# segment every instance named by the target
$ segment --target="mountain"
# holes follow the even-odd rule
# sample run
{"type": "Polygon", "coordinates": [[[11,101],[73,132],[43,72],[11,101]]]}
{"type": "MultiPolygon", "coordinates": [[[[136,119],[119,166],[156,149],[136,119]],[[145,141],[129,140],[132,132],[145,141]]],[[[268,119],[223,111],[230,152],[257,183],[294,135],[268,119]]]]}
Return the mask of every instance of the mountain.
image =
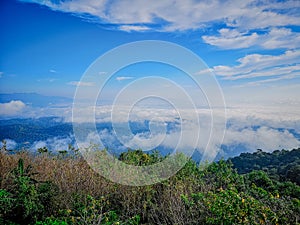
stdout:
{"type": "Polygon", "coordinates": [[[72,126],[70,123],[66,123],[62,122],[61,118],[55,117],[45,117],[47,118],[31,119],[33,118],[24,119],[20,119],[0,120],[0,138],[1,140],[5,139],[9,139],[13,140],[18,143],[20,143],[19,148],[22,148],[22,143],[26,142],[31,144],[37,141],[41,141],[56,137],[64,137],[72,133],[72,126]]]}
{"type": "MultiPolygon", "coordinates": [[[[65,122],[63,118],[54,116],[52,117],[28,118],[17,118],[0,120],[0,140],[10,140],[10,146],[11,150],[18,150],[23,148],[36,149],[44,146],[53,151],[64,148],[70,144],[76,146],[76,142],[81,142],[88,145],[99,143],[99,137],[104,147],[108,149],[111,153],[119,154],[128,149],[159,150],[163,156],[174,151],[174,144],[178,143],[178,134],[180,134],[180,124],[176,121],[165,121],[165,134],[161,133],[155,133],[151,128],[149,120],[139,121],[129,121],[129,123],[118,123],[113,125],[111,122],[103,122],[95,124],[98,135],[95,134],[94,125],[89,123],[84,123],[75,127],[77,132],[75,136],[81,140],[75,139],[72,122],[65,122]],[[150,142],[145,141],[151,138],[158,144],[153,144],[153,149],[150,142]],[[166,135],[163,142],[157,142],[163,135],[166,135]],[[118,133],[114,130],[118,127],[118,133]]],[[[253,152],[256,148],[249,146],[249,142],[237,141],[228,142],[225,141],[220,150],[215,157],[214,160],[226,159],[241,154],[239,157],[245,157],[243,164],[239,163],[239,158],[231,158],[241,174],[252,170],[255,165],[255,169],[263,169],[266,167],[265,163],[271,160],[273,164],[283,161],[282,157],[277,160],[270,159],[269,153],[262,153],[265,158],[257,160],[258,154],[244,153],[247,152],[253,152]]],[[[194,151],[193,158],[196,162],[202,159],[202,152],[201,146],[194,151]]],[[[190,148],[188,141],[185,146],[188,152],[190,148]]],[[[286,149],[298,148],[296,145],[286,149]]],[[[288,130],[289,133],[293,135],[293,130],[288,130]]],[[[284,129],[281,134],[288,133],[284,129]]],[[[297,137],[298,133],[295,132],[294,136],[297,137]]],[[[276,149],[272,147],[270,151],[276,149]]],[[[282,141],[282,145],[286,144],[282,141]]],[[[261,133],[256,134],[261,136],[261,133]]],[[[279,173],[282,174],[285,170],[279,173]]]]}
{"type": "Polygon", "coordinates": [[[259,149],[253,153],[241,153],[239,156],[231,158],[230,160],[233,164],[234,168],[236,168],[238,173],[243,174],[249,173],[254,170],[262,170],[267,173],[271,177],[280,181],[289,181],[294,182],[300,185],[300,176],[299,178],[300,170],[300,148],[294,149],[290,151],[286,150],[276,150],[271,153],[265,152],[259,149]]]}
{"type": "Polygon", "coordinates": [[[43,107],[55,105],[55,106],[66,105],[71,104],[73,100],[70,98],[55,96],[47,96],[35,93],[1,93],[0,96],[0,103],[7,103],[14,100],[16,101],[17,100],[21,101],[27,105],[29,105],[35,107],[43,107]]]}

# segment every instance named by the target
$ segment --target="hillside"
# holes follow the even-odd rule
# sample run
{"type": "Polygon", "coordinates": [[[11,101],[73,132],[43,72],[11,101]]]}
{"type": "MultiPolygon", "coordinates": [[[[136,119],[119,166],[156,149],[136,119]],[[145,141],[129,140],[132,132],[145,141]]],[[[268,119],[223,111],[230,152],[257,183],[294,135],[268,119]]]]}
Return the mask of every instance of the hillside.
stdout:
{"type": "Polygon", "coordinates": [[[281,181],[289,181],[294,182],[300,185],[300,148],[294,149],[290,151],[286,150],[276,150],[271,153],[264,152],[260,149],[253,153],[242,153],[238,156],[230,159],[233,164],[233,167],[236,168],[239,174],[245,174],[250,172],[254,170],[261,170],[267,173],[271,177],[276,180],[281,181]]]}
{"type": "MultiPolygon", "coordinates": [[[[256,159],[258,165],[270,166],[272,164],[263,164],[265,155],[272,159],[280,156],[286,160],[287,165],[297,163],[296,157],[288,161],[287,156],[292,155],[299,155],[299,150],[265,153],[261,151],[253,154],[244,154],[227,161],[222,160],[199,168],[194,161],[189,160],[179,172],[163,182],[145,186],[126,186],[111,182],[94,172],[74,148],[54,155],[46,151],[33,155],[27,152],[18,152],[14,154],[8,154],[2,147],[0,154],[0,224],[97,224],[196,224],[299,224],[300,216],[300,186],[294,183],[278,180],[263,171],[250,171],[251,157],[256,159]]],[[[166,156],[162,156],[157,152],[147,154],[140,150],[130,150],[121,154],[118,159],[125,163],[137,166],[147,166],[164,160],[166,156]]],[[[283,164],[278,164],[279,169],[274,162],[271,167],[279,172],[283,164]]],[[[173,159],[183,159],[184,155],[175,155],[173,159]]],[[[98,150],[97,154],[106,154],[106,152],[98,150]]],[[[118,171],[114,171],[114,176],[119,176],[118,171]]],[[[164,168],[159,172],[164,173],[164,168]]]]}

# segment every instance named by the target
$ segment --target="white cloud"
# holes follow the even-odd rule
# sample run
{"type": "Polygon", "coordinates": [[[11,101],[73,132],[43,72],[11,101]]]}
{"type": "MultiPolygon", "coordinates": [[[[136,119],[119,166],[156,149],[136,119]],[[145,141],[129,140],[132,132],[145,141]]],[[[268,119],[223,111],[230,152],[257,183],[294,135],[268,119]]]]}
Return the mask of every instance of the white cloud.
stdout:
{"type": "Polygon", "coordinates": [[[0,116],[12,116],[20,114],[25,108],[26,106],[23,102],[18,100],[16,101],[13,100],[8,103],[0,103],[0,116]]]}
{"type": "Polygon", "coordinates": [[[224,28],[220,30],[219,31],[220,36],[202,36],[202,38],[206,43],[227,49],[231,49],[246,48],[250,46],[255,45],[259,39],[259,35],[255,32],[251,34],[243,33],[238,32],[237,30],[224,28]]]}
{"type": "Polygon", "coordinates": [[[270,31],[267,35],[263,36],[260,37],[261,41],[260,45],[265,48],[268,49],[282,48],[291,49],[299,48],[300,46],[300,34],[295,32],[292,32],[291,29],[283,28],[274,28],[270,30],[270,31]]]}
{"type": "Polygon", "coordinates": [[[51,78],[45,78],[43,79],[39,79],[36,81],[41,82],[50,82],[51,83],[56,81],[59,79],[51,78]]]}
{"type": "Polygon", "coordinates": [[[129,32],[134,31],[140,32],[141,31],[146,31],[150,30],[150,28],[146,26],[134,25],[123,25],[118,27],[120,28],[118,29],[129,32]]]}
{"type": "MultiPolygon", "coordinates": [[[[300,72],[300,50],[290,50],[280,55],[271,55],[251,54],[237,60],[238,65],[232,66],[219,65],[212,68],[216,75],[221,76],[225,79],[234,80],[241,79],[245,79],[261,77],[272,77],[276,78],[274,81],[286,78],[287,79],[291,79],[292,77],[299,76],[300,72]]],[[[205,71],[199,71],[200,74],[205,71]]]]}
{"type": "Polygon", "coordinates": [[[228,117],[228,124],[223,143],[225,145],[232,149],[237,146],[240,146],[248,151],[254,151],[259,148],[260,148],[266,151],[272,151],[278,149],[291,149],[300,147],[300,141],[299,137],[300,133],[300,111],[298,107],[277,106],[279,105],[271,107],[245,106],[240,106],[228,109],[227,113],[228,117]]]}
{"type": "Polygon", "coordinates": [[[57,73],[57,71],[53,69],[50,69],[49,72],[52,73],[57,73]]]}
{"type": "MultiPolygon", "coordinates": [[[[68,105],[69,106],[63,105],[54,105],[47,107],[32,107],[28,105],[25,105],[27,106],[18,113],[19,114],[13,114],[19,118],[33,118],[48,117],[52,117],[52,116],[56,117],[71,118],[72,112],[72,107],[68,105]]],[[[3,114],[3,116],[12,116],[14,115],[3,114]]],[[[2,116],[1,111],[2,113],[1,107],[0,109],[0,116],[2,116]]],[[[70,121],[69,118],[68,121],[70,121]]]]}
{"type": "MultiPolygon", "coordinates": [[[[4,139],[4,140],[6,143],[6,149],[9,150],[15,150],[17,145],[17,144],[14,140],[8,139],[4,139]]],[[[0,142],[0,148],[4,147],[3,146],[3,142],[0,142]]]]}
{"type": "Polygon", "coordinates": [[[68,137],[58,137],[50,138],[46,140],[42,141],[35,141],[29,149],[36,150],[40,148],[47,147],[49,151],[57,152],[63,150],[68,150],[69,143],[70,144],[72,144],[74,139],[74,138],[70,136],[68,137]]]}
{"type": "MultiPolygon", "coordinates": [[[[176,147],[188,151],[193,150],[194,142],[198,151],[203,152],[210,137],[211,121],[211,109],[196,109],[199,116],[200,125],[195,122],[192,117],[189,117],[189,110],[184,110],[184,116],[185,120],[180,120],[180,115],[173,109],[157,109],[145,110],[145,108],[136,108],[130,112],[134,114],[129,117],[133,122],[139,122],[143,124],[145,120],[151,121],[155,125],[160,125],[162,129],[150,129],[151,132],[141,129],[136,133],[121,133],[116,133],[105,128],[99,131],[99,136],[96,133],[89,133],[84,140],[86,148],[92,144],[99,144],[99,137],[113,150],[126,150],[126,147],[148,149],[159,145],[164,147],[173,149],[176,147]],[[200,126],[200,136],[198,142],[195,144],[197,130],[200,126]],[[172,124],[167,131],[163,129],[167,124],[172,124]],[[125,145],[121,147],[116,144],[120,140],[125,145]],[[181,132],[185,133],[184,139],[180,140],[181,132]]],[[[300,109],[299,104],[293,107],[290,105],[276,105],[272,107],[267,106],[261,107],[255,105],[250,106],[240,105],[227,109],[228,122],[224,141],[222,143],[230,149],[235,149],[239,146],[243,147],[243,151],[254,151],[258,148],[268,151],[285,148],[290,149],[300,147],[300,109]]],[[[32,145],[31,149],[37,149],[45,146],[51,150],[66,150],[69,144],[74,142],[74,136],[52,138],[42,141],[37,141],[32,145]]],[[[211,144],[207,150],[207,159],[213,159],[220,149],[220,145],[222,140],[222,125],[218,124],[214,127],[211,139],[211,144]]],[[[97,122],[109,122],[112,120],[111,115],[112,106],[95,107],[97,122]]],[[[125,113],[129,110],[124,108],[124,112],[119,110],[118,115],[120,115],[114,123],[127,123],[128,118],[125,113]]],[[[84,116],[86,109],[82,109],[82,116],[84,116]]],[[[217,116],[222,115],[221,111],[217,111],[217,116]]],[[[237,154],[234,151],[227,154],[237,154]]],[[[279,92],[287,90],[278,89],[279,92]]],[[[294,88],[288,85],[288,89],[294,88]]],[[[294,87],[299,89],[299,85],[294,87]]],[[[88,122],[86,119],[82,121],[88,122]]]]}
{"type": "Polygon", "coordinates": [[[295,49],[300,47],[300,37],[299,32],[294,31],[288,27],[300,25],[300,1],[296,0],[279,1],[233,0],[226,1],[218,0],[213,1],[177,0],[156,1],[150,3],[146,0],[118,0],[114,1],[102,0],[78,0],[62,1],[46,0],[42,1],[38,0],[21,0],[19,1],[33,2],[47,6],[53,10],[71,13],[88,21],[98,23],[110,24],[109,28],[121,30],[127,32],[138,32],[153,31],[168,32],[192,30],[203,30],[211,33],[202,36],[202,40],[206,43],[224,49],[233,49],[248,48],[254,46],[266,49],[295,49]],[[214,30],[216,23],[219,27],[221,23],[224,27],[219,30],[217,35],[214,30]]]}
{"type": "Polygon", "coordinates": [[[120,76],[116,78],[116,80],[121,81],[126,80],[130,80],[134,78],[135,77],[125,76],[120,76]]]}
{"type": "Polygon", "coordinates": [[[89,20],[102,22],[121,25],[121,30],[123,25],[143,26],[143,32],[146,27],[150,29],[157,29],[167,31],[197,29],[206,26],[213,22],[222,22],[231,27],[235,27],[241,30],[258,29],[262,29],[272,26],[300,25],[300,20],[297,11],[300,7],[299,1],[271,2],[258,2],[253,0],[239,1],[240,0],[224,1],[220,0],[216,1],[199,1],[189,0],[161,1],[151,2],[144,0],[119,0],[115,1],[99,0],[89,0],[61,1],[54,3],[50,0],[41,1],[35,0],[29,1],[45,5],[55,10],[74,13],[89,20]],[[87,13],[92,16],[86,16],[87,13]],[[156,25],[157,28],[151,25],[156,25]],[[281,11],[278,9],[285,9],[281,11]]]}
{"type": "Polygon", "coordinates": [[[296,74],[289,74],[287,75],[281,76],[274,78],[267,79],[256,81],[250,82],[246,84],[250,86],[255,86],[267,83],[270,83],[282,80],[287,80],[295,78],[298,75],[296,74]]]}
{"type": "Polygon", "coordinates": [[[72,81],[67,83],[68,85],[77,86],[81,86],[90,87],[94,86],[94,83],[92,82],[84,82],[76,81],[72,81]]]}
{"type": "Polygon", "coordinates": [[[272,151],[278,149],[289,149],[296,148],[300,147],[300,141],[291,133],[287,130],[280,131],[278,130],[263,126],[258,128],[257,130],[253,128],[244,128],[237,130],[231,129],[227,129],[223,144],[229,146],[242,146],[249,151],[254,151],[259,148],[268,151],[272,151]]]}
{"type": "Polygon", "coordinates": [[[300,47],[300,36],[298,32],[294,32],[290,29],[284,28],[274,28],[270,29],[267,33],[262,34],[258,34],[255,32],[241,32],[236,29],[223,28],[219,30],[219,36],[211,36],[205,35],[201,38],[207,43],[211,45],[217,46],[224,49],[232,49],[247,48],[253,46],[259,46],[266,49],[274,49],[278,48],[293,49],[300,47]]]}
{"type": "Polygon", "coordinates": [[[247,7],[241,8],[240,13],[238,13],[228,17],[228,21],[227,25],[231,25],[232,27],[236,27],[243,30],[258,29],[262,29],[270,27],[274,27],[278,26],[279,27],[289,25],[299,25],[299,15],[297,11],[300,7],[299,1],[295,0],[296,1],[288,1],[282,2],[268,1],[262,2],[252,1],[248,1],[247,7]],[[280,12],[283,8],[285,11],[280,12]]]}
{"type": "MultiPolygon", "coordinates": [[[[225,156],[238,154],[240,152],[233,152],[233,150],[248,151],[252,152],[259,148],[269,152],[278,149],[290,149],[300,147],[300,140],[295,133],[300,134],[300,113],[299,108],[295,110],[291,108],[276,106],[278,107],[268,107],[260,108],[256,106],[250,107],[242,106],[228,109],[228,123],[223,142],[221,144],[222,130],[220,125],[214,127],[210,146],[207,148],[207,143],[210,137],[210,132],[211,127],[210,120],[210,110],[198,109],[200,121],[200,136],[198,142],[195,142],[197,131],[199,127],[195,121],[187,120],[180,122],[172,110],[162,110],[160,113],[161,117],[152,117],[152,121],[157,121],[163,124],[168,122],[172,124],[171,128],[165,132],[160,132],[165,130],[154,131],[150,132],[142,129],[137,133],[119,133],[105,129],[100,131],[98,135],[90,132],[84,142],[87,147],[92,143],[99,144],[98,137],[108,145],[110,149],[126,150],[129,147],[134,149],[139,148],[146,150],[154,148],[160,149],[162,147],[174,150],[176,148],[182,151],[191,151],[195,147],[202,154],[206,148],[206,159],[213,160],[220,150],[220,145],[222,144],[227,147],[225,156]],[[117,146],[118,141],[122,143],[123,147],[117,146]],[[183,133],[185,133],[183,139],[180,139],[183,133]]],[[[138,120],[133,120],[143,124],[142,115],[144,115],[144,119],[150,119],[150,112],[144,114],[141,108],[139,117],[133,116],[138,120]]],[[[116,123],[126,123],[120,126],[127,126],[126,121],[113,121],[116,123]]]]}
{"type": "Polygon", "coordinates": [[[260,107],[253,105],[238,105],[240,106],[233,107],[227,110],[228,120],[228,125],[231,129],[235,130],[239,130],[242,128],[257,126],[263,126],[273,128],[277,128],[292,129],[296,131],[296,132],[300,134],[300,109],[298,106],[292,107],[278,105],[274,106],[268,106],[260,107]]]}

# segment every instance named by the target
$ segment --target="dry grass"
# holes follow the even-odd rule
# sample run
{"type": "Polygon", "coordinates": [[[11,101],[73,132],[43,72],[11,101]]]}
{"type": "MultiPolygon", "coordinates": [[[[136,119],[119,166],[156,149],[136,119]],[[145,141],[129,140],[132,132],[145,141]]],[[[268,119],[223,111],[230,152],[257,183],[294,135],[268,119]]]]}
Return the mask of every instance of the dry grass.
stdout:
{"type": "Polygon", "coordinates": [[[194,191],[192,190],[186,190],[188,185],[174,179],[174,185],[158,184],[152,186],[134,187],[119,185],[111,182],[102,177],[92,170],[83,158],[79,157],[62,157],[50,155],[46,153],[35,155],[26,152],[22,152],[15,154],[7,154],[1,151],[0,156],[0,175],[1,179],[0,188],[7,189],[10,184],[10,175],[12,170],[17,167],[18,161],[21,157],[24,161],[24,166],[32,165],[33,171],[37,173],[34,178],[39,181],[50,181],[58,187],[59,192],[56,198],[56,204],[59,209],[70,209],[74,206],[74,202],[78,201],[78,197],[83,196],[90,195],[96,198],[103,196],[108,196],[109,200],[110,208],[114,209],[121,213],[124,218],[129,218],[139,214],[143,221],[152,221],[152,224],[183,224],[186,219],[184,212],[185,208],[181,200],[180,194],[194,191]]]}
{"type": "Polygon", "coordinates": [[[33,155],[27,152],[22,152],[15,154],[6,154],[2,152],[0,154],[0,177],[1,179],[0,188],[5,189],[10,185],[10,175],[12,170],[17,167],[18,161],[21,157],[24,161],[24,166],[32,165],[32,171],[35,172],[34,178],[39,181],[50,181],[58,187],[59,193],[57,197],[57,201],[62,208],[71,208],[73,203],[73,196],[75,193],[85,195],[89,194],[96,197],[102,196],[111,193],[113,185],[105,179],[101,177],[91,169],[84,159],[77,157],[67,157],[51,156],[47,154],[33,155]]]}

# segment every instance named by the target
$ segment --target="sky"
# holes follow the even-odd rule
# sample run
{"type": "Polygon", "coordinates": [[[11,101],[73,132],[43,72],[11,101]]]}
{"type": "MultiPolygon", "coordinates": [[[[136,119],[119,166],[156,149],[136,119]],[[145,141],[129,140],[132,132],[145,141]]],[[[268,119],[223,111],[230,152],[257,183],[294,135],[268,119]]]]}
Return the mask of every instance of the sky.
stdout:
{"type": "MultiPolygon", "coordinates": [[[[271,129],[286,127],[299,131],[300,107],[300,1],[260,1],[252,0],[210,1],[182,0],[167,1],[125,0],[24,0],[20,1],[2,0],[0,4],[0,87],[1,93],[37,93],[42,95],[67,97],[73,99],[78,85],[91,89],[96,81],[80,81],[96,60],[108,52],[122,45],[138,41],[153,40],[171,42],[190,51],[202,60],[201,70],[195,72],[192,76],[213,75],[223,95],[229,121],[238,121],[242,123],[258,124],[265,127],[259,131],[248,128],[230,125],[234,129],[228,132],[226,141],[235,141],[239,131],[244,130],[244,135],[254,137],[246,141],[249,145],[258,133],[269,134],[281,141],[288,137],[294,142],[290,147],[299,145],[299,140],[288,133],[277,133],[271,129]]],[[[191,99],[197,102],[197,107],[209,107],[205,94],[199,92],[193,83],[182,70],[162,63],[144,62],[122,68],[112,75],[102,92],[103,100],[100,105],[112,104],[119,92],[141,78],[152,76],[168,79],[191,95],[191,99]]],[[[20,99],[13,99],[9,102],[1,103],[0,114],[5,117],[11,116],[32,115],[46,116],[45,110],[32,108],[20,99]]],[[[71,108],[52,108],[46,112],[61,115],[70,114],[71,108]]],[[[135,93],[143,91],[150,83],[145,82],[134,86],[135,93]]],[[[168,83],[158,82],[157,87],[169,93],[168,83]]],[[[98,70],[98,76],[105,76],[106,71],[98,70]]],[[[268,142],[263,137],[260,142],[268,142]]],[[[210,86],[206,90],[212,90],[210,86]]]]}
{"type": "MultiPolygon", "coordinates": [[[[66,1],[34,0],[19,1],[3,0],[1,4],[1,35],[0,39],[1,51],[1,92],[5,93],[20,92],[35,92],[46,95],[55,95],[73,97],[75,86],[91,63],[106,52],[120,45],[135,41],[148,40],[160,40],[173,42],[191,50],[199,56],[216,75],[218,81],[228,96],[229,101],[234,92],[243,92],[244,97],[257,98],[255,92],[264,93],[286,101],[293,95],[299,94],[298,87],[299,82],[300,36],[300,1],[213,1],[209,2],[195,1],[167,1],[150,3],[142,1],[106,1],[84,0],[66,1]],[[275,94],[278,90],[282,94],[275,94]]],[[[129,77],[137,76],[140,71],[136,70],[133,75],[120,75],[124,82],[129,82],[129,77]]]]}

